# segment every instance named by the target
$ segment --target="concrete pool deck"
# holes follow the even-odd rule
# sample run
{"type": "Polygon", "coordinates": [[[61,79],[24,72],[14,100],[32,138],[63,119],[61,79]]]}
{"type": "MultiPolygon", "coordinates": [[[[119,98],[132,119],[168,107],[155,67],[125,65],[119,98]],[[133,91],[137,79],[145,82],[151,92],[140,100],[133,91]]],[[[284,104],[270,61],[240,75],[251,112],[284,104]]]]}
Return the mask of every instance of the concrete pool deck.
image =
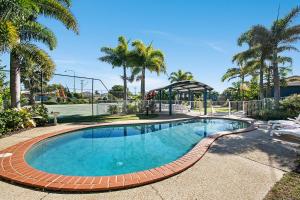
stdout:
{"type": "MultiPolygon", "coordinates": [[[[131,189],[110,192],[81,194],[59,193],[45,192],[31,189],[1,181],[0,182],[1,199],[101,199],[262,199],[275,182],[281,178],[285,171],[291,170],[293,166],[293,161],[297,158],[297,154],[295,150],[297,146],[277,140],[273,140],[264,130],[259,129],[251,132],[227,136],[218,139],[200,161],[187,170],[171,178],[152,184],[131,189]]],[[[63,124],[55,127],[51,127],[37,128],[0,139],[0,150],[10,146],[54,130],[59,130],[76,127],[84,127],[88,125],[63,124]]],[[[161,118],[152,120],[139,120],[142,122],[159,121],[161,118]]],[[[125,121],[121,123],[129,123],[125,121]]]]}

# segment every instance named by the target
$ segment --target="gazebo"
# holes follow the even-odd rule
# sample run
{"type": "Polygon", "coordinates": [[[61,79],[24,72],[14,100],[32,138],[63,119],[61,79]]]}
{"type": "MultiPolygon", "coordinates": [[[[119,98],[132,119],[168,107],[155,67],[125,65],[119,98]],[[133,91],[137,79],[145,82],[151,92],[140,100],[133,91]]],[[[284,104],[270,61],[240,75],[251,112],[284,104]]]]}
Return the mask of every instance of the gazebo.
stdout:
{"type": "Polygon", "coordinates": [[[151,90],[150,92],[158,92],[159,104],[159,112],[163,111],[162,110],[161,102],[162,98],[162,91],[164,90],[168,90],[169,111],[169,115],[172,115],[172,94],[175,90],[181,97],[181,94],[188,94],[189,101],[193,101],[194,99],[194,94],[197,93],[203,93],[203,99],[204,115],[207,115],[207,100],[208,92],[214,89],[208,85],[205,84],[197,81],[191,80],[186,80],[184,81],[179,81],[163,87],[151,90]]]}

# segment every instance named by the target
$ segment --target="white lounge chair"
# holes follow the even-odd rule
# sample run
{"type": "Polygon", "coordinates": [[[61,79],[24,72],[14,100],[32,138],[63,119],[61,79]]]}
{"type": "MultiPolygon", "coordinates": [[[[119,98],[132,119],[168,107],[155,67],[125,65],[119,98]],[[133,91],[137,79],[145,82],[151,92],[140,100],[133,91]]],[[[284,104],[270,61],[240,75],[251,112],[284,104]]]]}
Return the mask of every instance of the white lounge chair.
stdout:
{"type": "Polygon", "coordinates": [[[268,125],[271,126],[273,126],[275,124],[282,124],[283,126],[288,125],[300,124],[300,113],[299,116],[295,118],[288,118],[288,120],[272,120],[268,121],[268,125]]]}
{"type": "Polygon", "coordinates": [[[288,120],[293,121],[297,123],[300,123],[300,115],[299,113],[298,117],[292,118],[288,118],[288,120]]]}
{"type": "Polygon", "coordinates": [[[283,130],[282,134],[283,133],[285,132],[285,133],[290,131],[293,132],[293,130],[298,129],[300,129],[300,124],[290,121],[285,122],[287,123],[275,123],[271,125],[269,129],[270,135],[271,136],[273,136],[274,133],[278,133],[282,130],[283,130]]]}
{"type": "Polygon", "coordinates": [[[272,130],[273,134],[280,135],[290,135],[298,137],[300,137],[300,126],[299,128],[289,129],[284,129],[272,130]]]}

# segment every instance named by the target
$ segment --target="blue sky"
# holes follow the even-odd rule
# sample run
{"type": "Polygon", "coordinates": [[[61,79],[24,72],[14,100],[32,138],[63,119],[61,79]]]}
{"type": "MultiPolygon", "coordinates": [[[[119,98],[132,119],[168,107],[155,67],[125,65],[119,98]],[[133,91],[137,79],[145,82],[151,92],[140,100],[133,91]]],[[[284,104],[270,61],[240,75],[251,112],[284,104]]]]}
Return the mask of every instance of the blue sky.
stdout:
{"type": "MultiPolygon", "coordinates": [[[[280,16],[284,15],[300,2],[296,0],[222,0],[191,0],[187,1],[179,0],[111,0],[107,1],[101,0],[73,0],[72,11],[78,20],[80,29],[80,35],[76,35],[70,31],[66,30],[60,23],[53,20],[41,18],[40,21],[47,25],[57,34],[58,46],[54,51],[48,51],[57,64],[56,73],[63,73],[67,69],[75,70],[77,75],[99,78],[109,87],[115,84],[122,84],[120,77],[122,69],[112,69],[109,64],[99,62],[97,58],[101,55],[100,48],[104,46],[116,46],[118,36],[122,35],[131,40],[139,39],[147,43],[153,42],[154,47],[162,50],[165,54],[168,73],[181,69],[192,72],[197,80],[210,85],[220,92],[231,84],[223,83],[219,80],[228,67],[234,66],[231,61],[232,55],[244,49],[237,46],[236,41],[240,34],[244,32],[253,25],[260,24],[270,26],[272,22],[276,18],[278,6],[280,3],[280,16]]],[[[148,73],[146,77],[146,90],[162,86],[168,83],[166,75],[158,76],[148,73]]],[[[300,53],[290,53],[294,59],[293,74],[300,74],[300,53]]],[[[135,88],[139,91],[140,83],[128,84],[131,91],[135,88]]],[[[1,56],[5,64],[9,63],[6,55],[1,56]]],[[[300,16],[295,22],[300,24],[300,16]]],[[[105,90],[99,84],[99,90],[105,90]]],[[[71,88],[71,81],[66,83],[71,88]]],[[[79,80],[75,86],[79,88],[79,80]]],[[[88,83],[85,87],[91,87],[88,83]]],[[[300,48],[300,43],[296,45],[300,48]]]]}

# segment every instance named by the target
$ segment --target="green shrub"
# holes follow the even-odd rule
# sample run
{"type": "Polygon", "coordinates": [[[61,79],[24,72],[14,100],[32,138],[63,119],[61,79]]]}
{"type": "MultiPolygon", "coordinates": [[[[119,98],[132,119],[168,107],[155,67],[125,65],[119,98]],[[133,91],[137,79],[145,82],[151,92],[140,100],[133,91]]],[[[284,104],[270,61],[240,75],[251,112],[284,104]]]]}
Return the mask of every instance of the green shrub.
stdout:
{"type": "Polygon", "coordinates": [[[117,105],[109,105],[108,110],[109,113],[113,115],[114,114],[118,114],[118,112],[119,110],[117,105]]]}
{"type": "Polygon", "coordinates": [[[281,100],[280,106],[281,104],[281,110],[285,111],[291,117],[295,117],[299,115],[300,113],[300,95],[295,94],[295,95],[290,96],[286,98],[282,101],[281,100]]]}
{"type": "Polygon", "coordinates": [[[0,113],[0,126],[1,124],[0,130],[0,134],[2,135],[7,133],[8,132],[16,131],[24,128],[35,127],[35,123],[32,119],[32,115],[31,114],[27,108],[24,108],[20,109],[8,109],[0,113]]]}
{"type": "Polygon", "coordinates": [[[284,111],[279,109],[280,110],[271,110],[265,109],[267,110],[261,110],[257,112],[253,113],[251,117],[255,119],[267,121],[270,120],[275,120],[288,119],[286,118],[291,117],[288,113],[284,111]]]}
{"type": "Polygon", "coordinates": [[[49,97],[49,99],[48,100],[43,102],[44,104],[49,105],[54,105],[59,104],[57,102],[57,98],[55,97],[49,97]]]}
{"type": "Polygon", "coordinates": [[[297,116],[300,114],[300,95],[295,94],[288,97],[281,101],[280,100],[280,105],[279,109],[276,110],[272,109],[266,109],[258,111],[252,114],[251,118],[252,117],[256,119],[265,120],[278,120],[296,117],[297,116]]]}
{"type": "Polygon", "coordinates": [[[30,109],[31,114],[35,121],[37,126],[42,126],[46,124],[49,120],[48,109],[43,105],[35,104],[37,105],[32,106],[30,109]]]}
{"type": "Polygon", "coordinates": [[[78,99],[82,98],[82,94],[78,93],[74,93],[73,95],[75,99],[76,98],[78,99]]]}
{"type": "Polygon", "coordinates": [[[127,114],[134,114],[138,112],[138,106],[136,104],[132,103],[133,104],[128,104],[127,107],[127,114]]]}

